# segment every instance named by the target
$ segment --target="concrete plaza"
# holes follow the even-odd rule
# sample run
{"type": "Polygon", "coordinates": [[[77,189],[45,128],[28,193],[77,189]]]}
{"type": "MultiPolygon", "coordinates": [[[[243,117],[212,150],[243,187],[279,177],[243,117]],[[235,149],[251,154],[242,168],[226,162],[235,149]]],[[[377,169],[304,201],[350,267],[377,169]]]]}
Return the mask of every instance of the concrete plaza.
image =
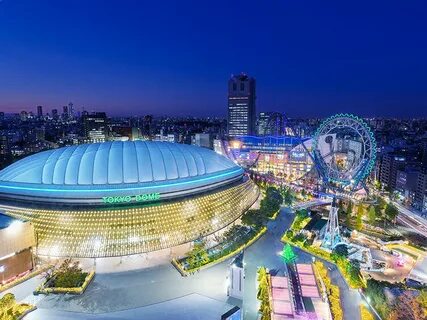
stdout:
{"type": "MultiPolygon", "coordinates": [[[[138,270],[112,273],[99,273],[83,295],[40,295],[36,297],[31,294],[34,289],[42,280],[39,276],[8,290],[15,294],[18,300],[36,304],[38,309],[25,318],[28,319],[155,319],[217,319],[232,306],[236,305],[243,308],[243,315],[245,320],[256,320],[258,303],[256,299],[256,271],[259,266],[265,266],[271,270],[284,273],[285,269],[280,254],[284,244],[279,241],[284,232],[290,225],[295,214],[289,209],[283,208],[276,221],[270,221],[266,234],[245,251],[245,289],[243,306],[241,301],[227,297],[226,292],[226,280],[228,267],[231,261],[226,261],[188,277],[182,277],[170,263],[138,270]]],[[[346,320],[355,320],[360,318],[359,312],[360,296],[358,292],[349,288],[336,268],[332,264],[327,264],[330,269],[330,274],[333,283],[337,284],[341,290],[342,304],[346,320]]],[[[298,258],[298,263],[309,263],[313,260],[310,255],[295,248],[298,258]]]]}

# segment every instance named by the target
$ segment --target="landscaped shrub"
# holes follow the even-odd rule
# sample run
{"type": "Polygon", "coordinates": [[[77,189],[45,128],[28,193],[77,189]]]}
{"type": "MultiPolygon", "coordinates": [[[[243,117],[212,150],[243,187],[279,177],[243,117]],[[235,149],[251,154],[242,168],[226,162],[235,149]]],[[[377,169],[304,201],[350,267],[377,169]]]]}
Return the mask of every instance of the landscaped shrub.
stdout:
{"type": "Polygon", "coordinates": [[[261,319],[264,320],[270,320],[271,318],[271,311],[269,299],[269,276],[267,271],[265,267],[260,267],[257,272],[258,287],[257,298],[260,302],[260,306],[259,310],[261,314],[261,319]]]}
{"type": "Polygon", "coordinates": [[[327,294],[331,309],[331,312],[334,320],[343,320],[343,313],[342,308],[340,302],[340,292],[338,286],[332,284],[329,275],[328,277],[328,272],[323,263],[317,260],[314,265],[325,285],[327,294]]]}
{"type": "Polygon", "coordinates": [[[361,316],[360,319],[363,320],[375,320],[374,316],[370,313],[366,306],[362,305],[360,305],[360,312],[361,316]]]}
{"type": "Polygon", "coordinates": [[[33,308],[34,307],[28,304],[21,304],[16,302],[15,297],[12,293],[8,293],[1,297],[0,300],[0,319],[3,320],[15,320],[17,319],[25,313],[33,308]]]}
{"type": "Polygon", "coordinates": [[[72,259],[66,259],[57,270],[54,271],[53,277],[52,281],[48,282],[49,287],[62,288],[67,288],[80,287],[84,282],[88,273],[83,272],[79,265],[77,261],[72,262],[72,259]]]}

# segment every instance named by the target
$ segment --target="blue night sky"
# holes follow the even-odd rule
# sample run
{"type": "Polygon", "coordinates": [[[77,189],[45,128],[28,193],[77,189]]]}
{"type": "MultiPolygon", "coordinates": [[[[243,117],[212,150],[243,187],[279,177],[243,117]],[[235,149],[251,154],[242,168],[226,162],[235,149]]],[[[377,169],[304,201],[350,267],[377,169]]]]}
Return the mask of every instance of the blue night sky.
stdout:
{"type": "Polygon", "coordinates": [[[35,111],[35,105],[43,105],[45,109],[58,108],[72,101],[78,109],[106,111],[111,115],[205,115],[226,116],[227,81],[232,73],[246,72],[257,79],[257,111],[282,111],[291,116],[325,116],[337,112],[351,112],[366,116],[427,116],[427,0],[389,1],[305,1],[301,0],[257,1],[224,0],[208,1],[106,1],[88,0],[84,1],[0,0],[0,110],[6,112],[35,111]]]}

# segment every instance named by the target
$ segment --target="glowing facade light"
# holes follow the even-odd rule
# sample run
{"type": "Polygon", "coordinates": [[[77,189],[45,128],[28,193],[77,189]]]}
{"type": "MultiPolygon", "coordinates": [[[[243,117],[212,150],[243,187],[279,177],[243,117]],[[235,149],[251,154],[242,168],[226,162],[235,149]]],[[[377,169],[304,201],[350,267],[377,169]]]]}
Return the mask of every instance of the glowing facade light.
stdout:
{"type": "Polygon", "coordinates": [[[38,238],[38,254],[43,256],[60,257],[101,257],[122,256],[165,249],[189,242],[220,230],[234,221],[255,202],[260,192],[249,179],[242,183],[206,194],[148,205],[125,207],[116,207],[109,209],[51,210],[28,208],[4,207],[6,214],[16,218],[30,221],[34,227],[38,238]]]}

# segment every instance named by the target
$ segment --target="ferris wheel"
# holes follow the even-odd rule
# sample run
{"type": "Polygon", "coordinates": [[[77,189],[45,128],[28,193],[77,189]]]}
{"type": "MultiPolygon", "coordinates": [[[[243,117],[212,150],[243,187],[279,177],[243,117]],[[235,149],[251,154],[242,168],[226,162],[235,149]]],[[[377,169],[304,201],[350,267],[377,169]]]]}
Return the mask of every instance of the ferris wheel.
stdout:
{"type": "MultiPolygon", "coordinates": [[[[376,155],[376,144],[374,136],[367,124],[359,117],[349,114],[337,114],[325,120],[320,126],[316,132],[313,139],[312,150],[313,160],[320,175],[323,180],[323,185],[332,189],[347,190],[351,192],[355,191],[363,186],[364,181],[371,171],[375,163],[376,155]]],[[[340,232],[338,216],[338,209],[335,196],[333,196],[333,200],[330,208],[328,220],[322,239],[322,246],[331,250],[343,241],[340,232]]]]}
{"type": "Polygon", "coordinates": [[[337,114],[325,120],[320,126],[316,132],[313,139],[313,158],[319,173],[323,180],[325,185],[354,190],[360,188],[364,180],[370,173],[375,163],[376,155],[376,144],[374,136],[368,125],[359,117],[349,114],[337,114]]]}

